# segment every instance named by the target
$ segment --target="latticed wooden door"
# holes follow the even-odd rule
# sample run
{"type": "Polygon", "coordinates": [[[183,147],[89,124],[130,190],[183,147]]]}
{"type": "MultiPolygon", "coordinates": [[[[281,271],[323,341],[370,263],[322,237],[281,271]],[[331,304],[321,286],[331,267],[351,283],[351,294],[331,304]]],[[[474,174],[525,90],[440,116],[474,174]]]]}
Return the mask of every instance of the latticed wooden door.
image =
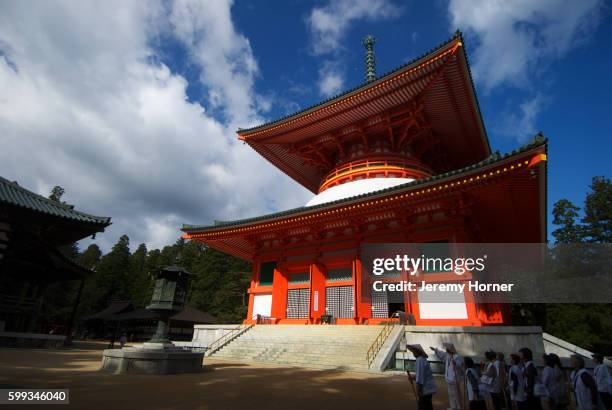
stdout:
{"type": "Polygon", "coordinates": [[[354,301],[353,286],[335,286],[326,288],[326,313],[336,318],[354,318],[354,301]]]}
{"type": "Polygon", "coordinates": [[[383,291],[384,292],[377,292],[373,290],[371,295],[372,299],[372,318],[388,318],[388,314],[389,310],[387,293],[383,291]]]}
{"type": "Polygon", "coordinates": [[[310,290],[309,288],[303,288],[301,289],[289,289],[287,295],[287,318],[308,318],[310,290]]]}

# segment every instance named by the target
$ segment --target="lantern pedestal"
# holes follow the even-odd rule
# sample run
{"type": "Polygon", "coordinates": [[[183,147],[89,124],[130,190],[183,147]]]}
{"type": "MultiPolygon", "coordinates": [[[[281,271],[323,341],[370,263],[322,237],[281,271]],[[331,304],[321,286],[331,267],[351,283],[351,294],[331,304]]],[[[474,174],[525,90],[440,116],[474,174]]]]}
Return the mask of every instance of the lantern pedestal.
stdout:
{"type": "Polygon", "coordinates": [[[150,340],[139,347],[131,347],[120,349],[110,349],[104,350],[101,369],[119,374],[123,373],[142,374],[172,374],[201,372],[204,353],[203,351],[194,352],[177,347],[171,343],[168,336],[169,328],[169,318],[184,308],[189,278],[194,275],[177,266],[168,266],[153,273],[155,280],[155,286],[151,302],[147,308],[156,313],[158,320],[157,330],[150,340]]]}
{"type": "Polygon", "coordinates": [[[170,342],[160,343],[162,342],[152,342],[148,341],[150,342],[145,342],[142,344],[142,348],[149,349],[175,349],[176,347],[170,342]]]}
{"type": "Polygon", "coordinates": [[[168,374],[195,373],[201,371],[204,354],[203,352],[194,352],[178,348],[171,344],[161,348],[152,348],[145,345],[159,345],[155,343],[147,343],[141,347],[133,347],[121,349],[104,349],[101,369],[105,371],[112,372],[116,374],[168,374]]]}

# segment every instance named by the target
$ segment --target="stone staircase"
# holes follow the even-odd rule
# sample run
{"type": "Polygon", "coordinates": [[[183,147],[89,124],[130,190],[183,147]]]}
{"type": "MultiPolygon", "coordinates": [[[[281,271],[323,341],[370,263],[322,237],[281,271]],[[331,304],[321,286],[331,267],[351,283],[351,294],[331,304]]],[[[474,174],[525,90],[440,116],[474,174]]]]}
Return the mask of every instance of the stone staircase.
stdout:
{"type": "Polygon", "coordinates": [[[257,325],[236,338],[216,352],[211,355],[215,358],[245,362],[258,362],[292,366],[332,369],[342,369],[358,371],[370,371],[366,358],[366,353],[383,328],[382,326],[320,325],[257,325]]]}

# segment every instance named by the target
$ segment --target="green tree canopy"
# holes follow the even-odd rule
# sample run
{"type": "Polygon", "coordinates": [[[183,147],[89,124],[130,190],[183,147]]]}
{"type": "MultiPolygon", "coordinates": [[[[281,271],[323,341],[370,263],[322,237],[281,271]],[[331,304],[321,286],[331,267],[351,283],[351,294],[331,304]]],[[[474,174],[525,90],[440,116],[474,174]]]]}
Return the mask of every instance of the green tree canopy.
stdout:
{"type": "MultiPolygon", "coordinates": [[[[540,319],[532,324],[542,324],[545,330],[553,335],[569,341],[581,347],[612,355],[612,342],[609,337],[612,333],[612,306],[608,304],[548,304],[532,308],[530,313],[540,319]],[[544,310],[544,318],[540,313],[544,310]]],[[[580,215],[581,208],[566,199],[561,199],[554,204],[553,211],[553,224],[558,227],[551,233],[557,243],[578,243],[582,242],[601,243],[612,243],[612,184],[609,178],[598,176],[593,178],[590,189],[585,198],[582,219],[580,215]]]]}

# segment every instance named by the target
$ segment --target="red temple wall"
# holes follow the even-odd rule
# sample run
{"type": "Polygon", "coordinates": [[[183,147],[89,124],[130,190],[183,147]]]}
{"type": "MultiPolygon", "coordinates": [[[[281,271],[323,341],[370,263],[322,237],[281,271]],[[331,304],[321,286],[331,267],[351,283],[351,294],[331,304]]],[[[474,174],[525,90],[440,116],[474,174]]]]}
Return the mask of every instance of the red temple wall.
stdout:
{"type": "MultiPolygon", "coordinates": [[[[272,294],[270,316],[273,323],[319,323],[322,315],[326,314],[326,290],[338,286],[352,286],[354,294],[354,314],[352,318],[340,318],[335,321],[339,324],[375,324],[388,319],[382,318],[373,318],[371,302],[362,300],[361,277],[362,268],[359,256],[360,241],[356,234],[348,237],[321,239],[302,246],[289,246],[284,249],[273,248],[262,250],[255,259],[252,282],[249,291],[249,306],[246,322],[253,322],[255,295],[272,294]],[[288,290],[309,288],[308,318],[286,319],[288,290]],[[273,285],[260,285],[258,281],[258,272],[262,262],[277,261],[273,277],[273,285]],[[330,269],[351,268],[351,279],[331,282],[326,279],[326,274],[330,269]],[[309,283],[289,284],[289,274],[309,271],[310,277],[309,283]]],[[[424,229],[408,230],[399,227],[361,233],[362,241],[370,243],[423,243],[444,240],[449,241],[449,250],[451,254],[459,255],[460,251],[454,243],[470,242],[473,238],[465,227],[455,221],[450,226],[448,218],[445,224],[432,224],[424,229]]],[[[417,325],[436,325],[479,326],[489,324],[501,324],[508,320],[507,310],[500,305],[478,306],[474,303],[471,293],[465,292],[467,319],[421,319],[420,314],[420,305],[416,292],[405,293],[404,311],[414,315],[417,325]]],[[[428,273],[428,279],[443,282],[457,281],[456,275],[445,273],[428,273]]]]}

